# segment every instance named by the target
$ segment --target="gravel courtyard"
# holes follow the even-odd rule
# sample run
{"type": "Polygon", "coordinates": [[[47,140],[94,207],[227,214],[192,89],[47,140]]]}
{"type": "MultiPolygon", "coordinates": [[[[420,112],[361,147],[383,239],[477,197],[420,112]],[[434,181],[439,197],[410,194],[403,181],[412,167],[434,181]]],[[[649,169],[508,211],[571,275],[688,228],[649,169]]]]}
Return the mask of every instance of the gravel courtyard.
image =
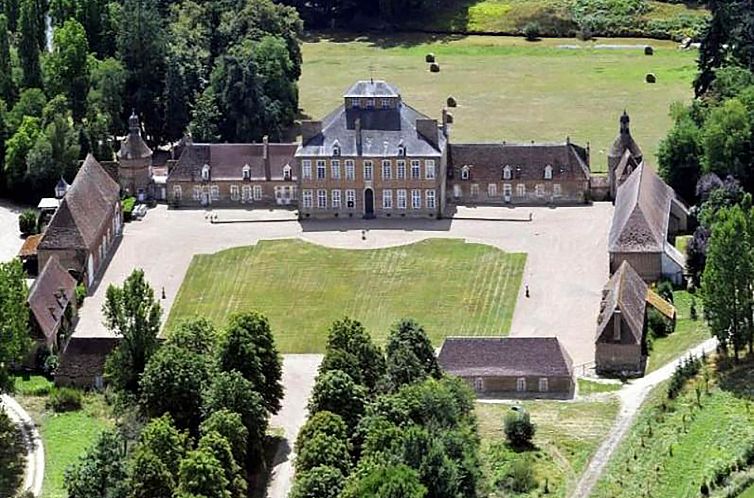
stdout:
{"type": "Polygon", "coordinates": [[[9,260],[16,256],[23,243],[23,239],[20,236],[18,225],[18,215],[22,212],[23,208],[13,204],[9,201],[2,199],[0,202],[0,262],[4,262],[9,260]]]}

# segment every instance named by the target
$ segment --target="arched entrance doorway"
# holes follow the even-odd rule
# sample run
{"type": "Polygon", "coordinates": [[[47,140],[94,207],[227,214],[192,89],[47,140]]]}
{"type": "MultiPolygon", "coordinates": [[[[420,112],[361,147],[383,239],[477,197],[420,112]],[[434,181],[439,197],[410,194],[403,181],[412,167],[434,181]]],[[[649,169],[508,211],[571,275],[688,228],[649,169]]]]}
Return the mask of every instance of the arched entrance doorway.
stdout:
{"type": "Polygon", "coordinates": [[[368,219],[374,218],[374,191],[370,188],[366,188],[364,192],[364,217],[368,219]]]}

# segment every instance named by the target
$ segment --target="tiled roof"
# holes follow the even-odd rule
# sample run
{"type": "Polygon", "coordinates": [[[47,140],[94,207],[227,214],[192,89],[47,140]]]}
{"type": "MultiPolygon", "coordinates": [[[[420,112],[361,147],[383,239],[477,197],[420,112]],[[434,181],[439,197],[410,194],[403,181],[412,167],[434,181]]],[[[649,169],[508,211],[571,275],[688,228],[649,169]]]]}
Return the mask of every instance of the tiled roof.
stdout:
{"type": "Polygon", "coordinates": [[[22,258],[26,257],[35,256],[37,255],[37,249],[42,237],[42,234],[38,234],[36,235],[32,235],[27,237],[22,246],[19,252],[18,256],[22,258]]]}
{"type": "Polygon", "coordinates": [[[40,249],[85,249],[92,251],[96,249],[99,234],[105,225],[110,221],[114,207],[118,201],[120,190],[119,186],[90,153],[81,167],[58,209],[54,214],[39,246],[40,249]]]}
{"type": "MultiPolygon", "coordinates": [[[[249,165],[251,179],[265,179],[265,173],[264,144],[198,144],[186,144],[175,166],[170,173],[169,180],[174,181],[189,181],[200,180],[202,168],[207,163],[210,167],[210,179],[215,180],[243,180],[243,169],[245,165],[249,165]]],[[[271,178],[283,179],[283,169],[287,164],[294,168],[293,173],[296,177],[294,155],[298,145],[294,143],[267,143],[269,157],[271,178]]]]}
{"type": "Polygon", "coordinates": [[[31,287],[27,301],[34,317],[41,330],[49,342],[53,340],[59,324],[70,301],[75,298],[76,281],[60,264],[56,257],[51,257],[38,276],[31,287]]]}
{"type": "Polygon", "coordinates": [[[648,304],[649,304],[659,312],[669,319],[674,320],[676,317],[676,308],[672,304],[667,301],[661,296],[655,292],[650,288],[648,288],[647,293],[646,300],[648,304]]]}
{"type": "Polygon", "coordinates": [[[358,81],[347,90],[344,97],[348,98],[367,97],[399,97],[399,93],[396,88],[382,80],[361,80],[363,81],[358,81]]]}
{"type": "Polygon", "coordinates": [[[642,252],[662,252],[667,233],[671,203],[675,195],[671,187],[665,184],[653,170],[644,163],[636,168],[618,189],[609,237],[609,251],[619,253],[642,252]]]}
{"type": "Polygon", "coordinates": [[[322,132],[303,143],[295,156],[332,156],[336,143],[340,148],[340,156],[397,156],[401,145],[405,148],[406,156],[440,156],[448,141],[438,125],[438,146],[435,146],[417,131],[416,120],[429,118],[406,104],[401,102],[397,108],[379,109],[346,108],[342,105],[338,107],[322,121],[322,132]],[[361,129],[361,148],[360,152],[357,143],[357,120],[361,129]]]}
{"type": "Polygon", "coordinates": [[[438,357],[438,362],[445,371],[456,376],[472,377],[567,376],[572,376],[572,360],[556,338],[524,337],[448,337],[444,342],[438,357]]]}
{"type": "Polygon", "coordinates": [[[457,170],[466,165],[470,166],[470,173],[472,180],[475,175],[487,177],[493,172],[495,178],[502,179],[503,169],[506,165],[510,166],[512,171],[511,179],[538,180],[544,179],[546,165],[552,166],[553,180],[589,180],[590,174],[586,151],[570,142],[556,144],[520,144],[498,143],[454,144],[449,145],[449,161],[457,170]]]}
{"type": "Polygon", "coordinates": [[[615,311],[619,310],[628,327],[621,327],[621,344],[640,344],[643,336],[645,312],[646,308],[647,285],[629,263],[624,261],[618,269],[609,280],[604,289],[600,313],[598,317],[597,335],[597,342],[616,342],[613,338],[613,329],[608,329],[608,325],[615,311]]]}

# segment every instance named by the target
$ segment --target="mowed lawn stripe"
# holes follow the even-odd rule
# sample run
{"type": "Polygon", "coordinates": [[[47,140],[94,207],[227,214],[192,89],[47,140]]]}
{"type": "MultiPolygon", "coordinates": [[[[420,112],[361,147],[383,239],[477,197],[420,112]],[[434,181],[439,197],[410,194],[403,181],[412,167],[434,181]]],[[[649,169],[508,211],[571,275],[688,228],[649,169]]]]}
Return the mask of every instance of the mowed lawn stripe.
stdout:
{"type": "Polygon", "coordinates": [[[496,248],[455,239],[431,239],[410,245],[372,250],[329,249],[297,240],[263,241],[254,246],[234,248],[211,255],[197,255],[193,259],[166,324],[167,331],[183,318],[203,315],[222,327],[231,313],[256,309],[269,317],[281,351],[292,353],[321,352],[325,346],[327,330],[332,321],[347,315],[362,321],[378,343],[383,343],[391,325],[402,317],[413,317],[425,327],[436,346],[448,335],[495,335],[508,333],[526,258],[525,254],[506,253],[496,248]]]}

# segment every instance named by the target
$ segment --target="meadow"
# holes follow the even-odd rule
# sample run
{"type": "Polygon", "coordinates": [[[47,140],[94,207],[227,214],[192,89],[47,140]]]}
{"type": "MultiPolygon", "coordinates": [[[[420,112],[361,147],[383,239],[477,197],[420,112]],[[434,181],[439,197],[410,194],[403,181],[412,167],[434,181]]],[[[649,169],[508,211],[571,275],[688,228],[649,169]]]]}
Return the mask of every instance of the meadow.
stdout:
{"type": "Polygon", "coordinates": [[[701,296],[694,296],[686,291],[675,291],[674,296],[674,303],[677,313],[675,331],[666,337],[655,339],[648,360],[646,373],[650,373],[681,356],[686,351],[710,338],[711,334],[707,323],[703,318],[703,308],[701,296]],[[692,301],[696,303],[697,313],[697,320],[693,320],[690,312],[692,301]]]}
{"type": "Polygon", "coordinates": [[[574,39],[544,39],[535,43],[512,37],[477,36],[463,37],[416,34],[392,35],[385,37],[344,34],[330,35],[313,33],[302,46],[304,62],[299,87],[302,118],[321,119],[341,102],[341,96],[355,80],[373,78],[387,80],[398,87],[405,102],[432,117],[439,117],[448,96],[456,97],[459,107],[451,109],[454,119],[450,139],[455,142],[528,141],[564,142],[567,138],[585,146],[590,142],[593,171],[606,171],[606,153],[618,133],[618,118],[625,108],[632,117],[632,132],[652,164],[659,141],[670,127],[669,106],[673,101],[688,101],[692,96],[691,84],[695,73],[696,52],[679,50],[674,42],[636,39],[607,39],[585,42],[574,39]],[[423,57],[429,52],[434,53],[442,70],[438,73],[429,73],[423,57]],[[657,76],[657,84],[648,84],[643,80],[648,72],[657,76]],[[654,56],[645,56],[642,49],[648,43],[655,48],[654,56]]]}
{"type": "Polygon", "coordinates": [[[311,353],[324,351],[329,324],[346,315],[362,322],[378,343],[383,343],[391,326],[401,318],[412,317],[424,326],[434,345],[439,346],[445,335],[499,335],[508,333],[527,255],[506,253],[490,246],[466,243],[456,239],[431,239],[409,245],[375,250],[349,250],[325,248],[298,240],[263,241],[254,246],[236,248],[209,255],[198,255],[194,257],[174,303],[165,329],[170,330],[180,319],[203,315],[221,327],[233,312],[257,310],[269,318],[279,351],[286,353],[311,353]]]}

